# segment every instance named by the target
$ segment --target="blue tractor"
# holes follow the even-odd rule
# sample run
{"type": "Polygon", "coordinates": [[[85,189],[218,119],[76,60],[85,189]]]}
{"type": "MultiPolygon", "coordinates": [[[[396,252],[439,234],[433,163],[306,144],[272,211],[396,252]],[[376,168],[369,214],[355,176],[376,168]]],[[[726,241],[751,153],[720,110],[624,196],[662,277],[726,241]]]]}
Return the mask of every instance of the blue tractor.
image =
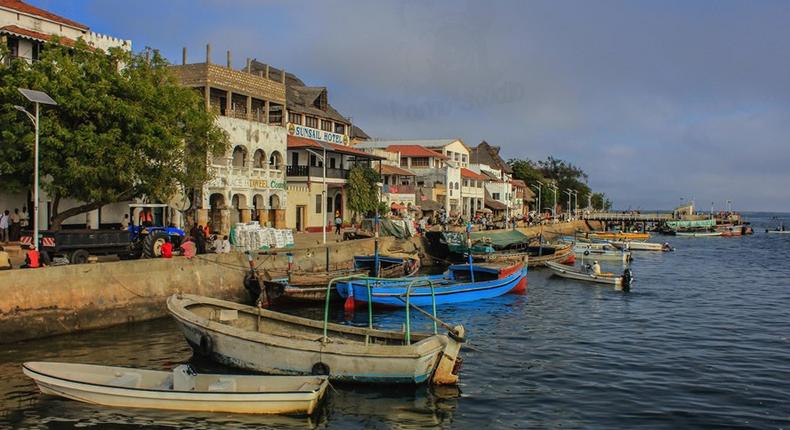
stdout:
{"type": "Polygon", "coordinates": [[[131,251],[130,258],[156,258],[161,257],[161,248],[165,241],[168,236],[175,250],[180,246],[185,237],[184,231],[172,225],[169,221],[169,214],[170,208],[165,204],[129,204],[130,223],[129,228],[130,233],[131,251]]]}

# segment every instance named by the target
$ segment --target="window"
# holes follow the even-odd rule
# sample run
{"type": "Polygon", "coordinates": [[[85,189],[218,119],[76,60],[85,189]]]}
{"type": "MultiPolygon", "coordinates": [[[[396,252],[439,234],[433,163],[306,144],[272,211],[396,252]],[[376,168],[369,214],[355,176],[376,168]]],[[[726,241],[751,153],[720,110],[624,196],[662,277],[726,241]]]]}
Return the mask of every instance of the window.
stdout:
{"type": "Polygon", "coordinates": [[[289,112],[289,122],[296,124],[301,125],[302,121],[302,115],[297,113],[289,112]]]}
{"type": "Polygon", "coordinates": [[[317,214],[321,214],[322,206],[322,197],[319,193],[316,197],[315,206],[316,204],[315,213],[317,214]]]}
{"type": "Polygon", "coordinates": [[[411,160],[411,166],[414,167],[428,167],[429,165],[429,158],[427,157],[413,157],[411,160]]]}
{"type": "Polygon", "coordinates": [[[462,161],[463,163],[467,163],[468,162],[468,158],[466,154],[462,154],[462,161]]]}
{"type": "Polygon", "coordinates": [[[408,158],[404,157],[403,156],[400,160],[400,166],[403,167],[408,167],[408,158]]]}
{"type": "Polygon", "coordinates": [[[333,130],[332,126],[332,122],[328,120],[323,120],[322,118],[321,123],[321,128],[322,130],[331,132],[333,130]]]}
{"type": "Polygon", "coordinates": [[[346,126],[343,124],[339,123],[335,123],[335,128],[334,132],[338,134],[345,134],[346,126]]]}
{"type": "Polygon", "coordinates": [[[495,200],[500,200],[500,193],[492,193],[492,198],[495,200]]]}
{"type": "Polygon", "coordinates": [[[307,127],[314,128],[318,128],[318,121],[317,117],[305,116],[305,124],[303,124],[307,127]]]}
{"type": "Polygon", "coordinates": [[[459,161],[460,159],[460,154],[458,153],[453,153],[453,160],[455,161],[459,161]]]}
{"type": "Polygon", "coordinates": [[[283,118],[283,114],[282,105],[271,104],[269,114],[269,124],[280,124],[283,118]]]}
{"type": "Polygon", "coordinates": [[[329,168],[334,169],[336,168],[336,160],[334,157],[330,157],[329,159],[330,163],[329,164],[329,168]]]}
{"type": "Polygon", "coordinates": [[[464,187],[468,187],[469,185],[469,181],[468,179],[464,179],[464,187]]]}

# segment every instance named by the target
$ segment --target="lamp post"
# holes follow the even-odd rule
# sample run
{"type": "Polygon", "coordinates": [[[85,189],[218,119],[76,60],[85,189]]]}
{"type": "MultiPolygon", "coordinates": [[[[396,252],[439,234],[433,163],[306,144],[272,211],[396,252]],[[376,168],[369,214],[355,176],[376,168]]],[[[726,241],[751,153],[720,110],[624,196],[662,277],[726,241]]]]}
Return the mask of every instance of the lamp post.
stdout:
{"type": "Polygon", "coordinates": [[[535,187],[536,187],[538,191],[538,198],[537,211],[539,220],[542,214],[542,207],[541,192],[543,184],[543,183],[539,181],[534,181],[538,184],[537,187],[533,184],[530,186],[535,187]]]}
{"type": "Polygon", "coordinates": [[[553,189],[554,193],[554,201],[552,210],[553,218],[553,219],[556,224],[557,218],[556,210],[557,202],[557,192],[558,188],[557,187],[556,182],[552,184],[551,188],[553,189]]]}
{"type": "Polygon", "coordinates": [[[327,228],[327,212],[329,209],[327,203],[327,186],[326,179],[327,159],[326,148],[322,143],[322,153],[320,154],[307,148],[307,151],[322,161],[322,183],[323,187],[322,192],[322,206],[327,205],[327,207],[322,208],[323,215],[322,220],[322,242],[325,249],[326,259],[326,270],[329,271],[329,250],[326,245],[327,241],[326,226],[327,228]]]}
{"type": "Polygon", "coordinates": [[[568,188],[569,189],[564,190],[563,192],[568,195],[568,202],[567,209],[568,213],[571,213],[571,202],[572,194],[573,194],[572,190],[568,188]]]}
{"type": "Polygon", "coordinates": [[[25,98],[34,103],[35,107],[35,116],[21,106],[15,105],[14,108],[26,114],[33,123],[35,130],[34,161],[34,191],[33,214],[33,223],[34,227],[33,236],[33,245],[35,250],[39,251],[39,242],[38,238],[39,232],[39,142],[39,104],[54,105],[58,105],[50,96],[43,92],[34,90],[18,88],[18,90],[25,98]]]}
{"type": "Polygon", "coordinates": [[[573,190],[574,198],[574,217],[578,217],[578,190],[573,190]]]}

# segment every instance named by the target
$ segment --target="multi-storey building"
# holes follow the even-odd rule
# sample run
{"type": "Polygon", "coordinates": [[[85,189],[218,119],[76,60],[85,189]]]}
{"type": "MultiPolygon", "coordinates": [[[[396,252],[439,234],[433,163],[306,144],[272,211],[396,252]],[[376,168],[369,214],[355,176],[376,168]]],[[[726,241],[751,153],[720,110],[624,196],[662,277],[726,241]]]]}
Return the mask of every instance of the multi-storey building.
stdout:
{"type": "Polygon", "coordinates": [[[288,197],[286,192],[285,161],[287,135],[285,111],[286,98],[285,71],[267,67],[263,70],[252,70],[249,62],[244,70],[233,70],[229,51],[226,66],[212,63],[210,44],[207,48],[205,62],[187,65],[185,49],[181,65],[171,67],[181,84],[200,91],[205,100],[206,108],[219,114],[217,123],[230,137],[230,146],[227,153],[210,158],[209,168],[213,178],[197,192],[193,204],[196,209],[196,223],[201,224],[210,223],[213,231],[226,234],[233,223],[257,220],[262,224],[280,228],[285,228],[285,213],[288,197]]]}
{"type": "MultiPolygon", "coordinates": [[[[0,57],[0,64],[4,65],[15,59],[20,59],[30,62],[37,61],[43,45],[57,37],[60,43],[69,46],[74,44],[77,39],[82,39],[93,47],[104,50],[115,47],[129,51],[132,45],[132,41],[92,32],[88,26],[18,0],[0,0],[0,44],[6,48],[8,53],[5,57],[0,57]]],[[[123,213],[127,211],[127,205],[118,203],[66,219],[63,224],[84,227],[98,228],[102,225],[119,224],[123,213]]],[[[0,210],[17,208],[21,210],[32,207],[32,177],[30,189],[15,193],[11,193],[6,190],[0,190],[0,210]]],[[[49,228],[50,212],[52,198],[42,191],[40,195],[39,216],[39,225],[43,228],[49,228]]],[[[65,198],[59,205],[61,211],[84,203],[65,198]]]]}
{"type": "Polygon", "coordinates": [[[471,220],[476,213],[483,210],[485,203],[485,185],[491,179],[485,175],[466,168],[461,168],[462,184],[463,214],[466,220],[471,220]]]}
{"type": "Polygon", "coordinates": [[[497,214],[505,216],[512,216],[511,211],[514,207],[514,195],[511,180],[512,170],[508,164],[499,156],[500,147],[492,146],[484,141],[470,150],[470,169],[482,174],[488,176],[490,180],[486,182],[486,206],[497,214]]]}
{"type": "Polygon", "coordinates": [[[72,44],[80,38],[92,46],[104,50],[114,47],[131,50],[131,41],[117,38],[93,32],[85,25],[28,4],[20,0],[0,0],[0,42],[9,49],[9,57],[2,59],[6,62],[14,58],[21,58],[31,62],[37,60],[43,44],[50,41],[55,37],[60,38],[61,43],[68,45],[72,44]]]}
{"type": "MultiPolygon", "coordinates": [[[[287,217],[284,221],[284,227],[302,231],[319,231],[323,228],[330,228],[337,212],[343,220],[349,219],[351,214],[347,209],[346,186],[350,169],[356,164],[371,165],[371,161],[381,159],[349,146],[351,139],[364,139],[368,137],[360,128],[352,126],[351,121],[338,112],[329,102],[327,87],[310,87],[293,74],[285,73],[283,79],[285,90],[286,106],[283,120],[286,126],[286,172],[288,199],[287,206],[287,217]]],[[[253,73],[265,74],[270,68],[267,64],[252,60],[249,67],[253,73]]]]}

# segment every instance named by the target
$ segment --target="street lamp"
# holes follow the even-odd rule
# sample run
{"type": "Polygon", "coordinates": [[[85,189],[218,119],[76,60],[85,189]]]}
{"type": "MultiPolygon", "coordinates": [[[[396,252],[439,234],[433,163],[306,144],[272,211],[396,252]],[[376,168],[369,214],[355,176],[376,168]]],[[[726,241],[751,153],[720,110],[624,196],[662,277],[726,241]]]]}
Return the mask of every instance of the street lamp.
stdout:
{"type": "Polygon", "coordinates": [[[18,88],[18,91],[28,100],[34,103],[35,107],[35,116],[21,106],[15,105],[14,108],[26,114],[33,123],[35,130],[34,161],[34,185],[33,220],[34,227],[33,236],[33,245],[35,250],[39,251],[39,242],[38,237],[39,233],[39,218],[38,214],[39,210],[39,104],[52,105],[58,105],[50,96],[43,92],[34,90],[18,88]]]}
{"type": "Polygon", "coordinates": [[[325,248],[326,260],[326,268],[329,272],[329,250],[326,246],[327,240],[326,227],[327,229],[327,212],[329,208],[327,204],[327,195],[328,197],[326,180],[327,152],[326,145],[322,142],[321,145],[323,150],[321,154],[309,149],[306,150],[317,158],[321,160],[323,169],[322,180],[323,187],[322,196],[322,206],[327,206],[322,208],[323,215],[322,228],[322,242],[325,248]]]}
{"type": "Polygon", "coordinates": [[[569,215],[571,212],[571,200],[573,192],[572,191],[569,187],[568,189],[562,191],[568,195],[568,203],[567,208],[569,215]]]}
{"type": "Polygon", "coordinates": [[[574,216],[577,217],[578,217],[578,190],[573,190],[574,198],[574,216]]]}
{"type": "Polygon", "coordinates": [[[556,182],[551,185],[551,187],[554,192],[554,199],[552,211],[553,217],[554,222],[556,223],[557,219],[556,209],[557,203],[557,192],[558,188],[557,187],[556,182]]]}
{"type": "Polygon", "coordinates": [[[530,186],[537,188],[538,192],[538,202],[537,209],[538,217],[541,217],[542,211],[541,188],[542,190],[543,183],[539,181],[534,181],[538,184],[537,187],[533,184],[530,186]]]}

